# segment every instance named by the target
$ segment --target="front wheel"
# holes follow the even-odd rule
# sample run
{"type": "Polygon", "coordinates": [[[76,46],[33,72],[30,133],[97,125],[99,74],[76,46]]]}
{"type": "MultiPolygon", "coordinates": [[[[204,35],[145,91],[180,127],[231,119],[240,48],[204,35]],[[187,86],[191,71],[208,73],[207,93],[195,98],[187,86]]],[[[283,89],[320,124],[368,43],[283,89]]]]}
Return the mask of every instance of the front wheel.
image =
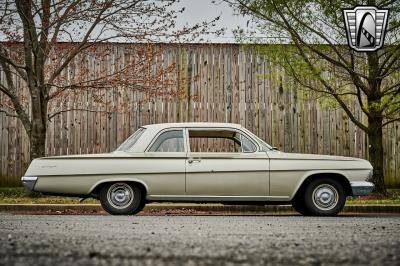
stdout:
{"type": "Polygon", "coordinates": [[[293,200],[292,201],[292,206],[294,210],[303,215],[310,215],[310,214],[304,203],[304,200],[301,198],[297,198],[293,200]]]}
{"type": "Polygon", "coordinates": [[[327,178],[322,179],[318,179],[314,180],[306,187],[304,195],[304,206],[308,214],[312,215],[321,216],[332,216],[338,214],[344,207],[346,199],[345,191],[342,185],[338,181],[327,178]]]}
{"type": "Polygon", "coordinates": [[[111,214],[116,215],[130,215],[138,213],[144,206],[144,201],[142,191],[136,186],[132,184],[123,182],[117,182],[108,184],[103,187],[100,192],[100,201],[102,206],[104,210],[111,214]]]}

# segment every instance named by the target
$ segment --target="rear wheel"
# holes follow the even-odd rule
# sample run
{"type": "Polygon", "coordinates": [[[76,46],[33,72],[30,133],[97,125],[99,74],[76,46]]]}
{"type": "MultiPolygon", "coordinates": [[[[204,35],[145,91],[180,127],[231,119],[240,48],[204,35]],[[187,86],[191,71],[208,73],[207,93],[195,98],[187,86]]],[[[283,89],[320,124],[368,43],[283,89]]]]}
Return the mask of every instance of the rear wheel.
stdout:
{"type": "Polygon", "coordinates": [[[324,216],[331,216],[335,215],[341,211],[345,205],[346,197],[345,191],[342,185],[337,181],[332,179],[326,178],[318,179],[311,181],[304,191],[304,206],[307,213],[311,215],[324,216]]]}
{"type": "Polygon", "coordinates": [[[132,184],[123,182],[117,182],[108,184],[103,187],[100,192],[100,201],[103,208],[105,210],[109,213],[115,215],[128,215],[135,214],[142,210],[145,204],[142,191],[136,186],[132,184]]]}

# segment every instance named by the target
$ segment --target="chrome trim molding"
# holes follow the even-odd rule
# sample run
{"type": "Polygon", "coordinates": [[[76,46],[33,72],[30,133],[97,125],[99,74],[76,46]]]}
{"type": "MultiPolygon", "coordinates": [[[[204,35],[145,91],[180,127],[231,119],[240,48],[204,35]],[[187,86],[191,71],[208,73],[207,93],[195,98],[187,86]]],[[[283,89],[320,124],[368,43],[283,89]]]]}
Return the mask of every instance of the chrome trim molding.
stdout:
{"type": "Polygon", "coordinates": [[[353,181],[355,182],[350,182],[351,187],[353,196],[361,196],[370,194],[374,189],[375,187],[373,183],[365,181],[353,181]]]}
{"type": "Polygon", "coordinates": [[[334,173],[338,171],[355,171],[364,170],[368,170],[370,169],[358,168],[339,168],[331,169],[333,168],[328,169],[320,168],[305,168],[301,169],[297,168],[295,169],[270,169],[270,172],[289,172],[308,171],[324,171],[327,173],[334,173]]]}
{"type": "Polygon", "coordinates": [[[23,176],[21,179],[22,183],[29,191],[33,191],[35,184],[38,178],[39,177],[29,176],[23,176]]]}
{"type": "Polygon", "coordinates": [[[146,200],[162,200],[185,201],[289,201],[289,196],[230,196],[208,195],[147,195],[146,200]]]}

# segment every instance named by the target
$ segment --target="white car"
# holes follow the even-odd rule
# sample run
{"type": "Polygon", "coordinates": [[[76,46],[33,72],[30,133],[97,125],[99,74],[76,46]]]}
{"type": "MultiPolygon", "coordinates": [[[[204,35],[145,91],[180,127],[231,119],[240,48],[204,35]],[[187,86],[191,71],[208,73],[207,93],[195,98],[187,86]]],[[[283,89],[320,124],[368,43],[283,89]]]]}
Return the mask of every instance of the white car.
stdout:
{"type": "Polygon", "coordinates": [[[140,211],[147,202],[161,201],[176,202],[212,202],[246,204],[292,204],[297,211],[306,215],[335,215],[343,209],[347,196],[366,195],[374,189],[374,185],[366,181],[372,174],[372,166],[368,161],[358,158],[318,155],[285,153],[277,150],[240,125],[224,123],[171,123],[147,125],[142,127],[132,134],[115,152],[104,154],[57,156],[34,159],[21,181],[28,189],[46,194],[98,198],[106,211],[112,214],[134,214],[140,211]]]}

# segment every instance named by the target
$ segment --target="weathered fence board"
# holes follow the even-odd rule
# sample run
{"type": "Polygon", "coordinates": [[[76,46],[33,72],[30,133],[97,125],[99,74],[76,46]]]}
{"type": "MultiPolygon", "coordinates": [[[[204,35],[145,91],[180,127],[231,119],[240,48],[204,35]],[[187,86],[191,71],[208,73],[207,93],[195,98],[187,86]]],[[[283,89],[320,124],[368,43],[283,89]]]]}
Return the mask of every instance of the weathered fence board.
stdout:
{"type": "MultiPolygon", "coordinates": [[[[274,146],[289,152],[331,154],[366,158],[368,146],[366,135],[352,123],[341,109],[324,106],[319,100],[303,89],[284,73],[283,69],[269,61],[265,56],[256,51],[235,44],[185,45],[173,45],[159,44],[155,49],[159,51],[154,57],[148,72],[139,75],[155,75],[164,68],[173,67],[161,76],[160,80],[163,85],[157,90],[116,87],[108,90],[88,89],[68,95],[61,102],[56,100],[49,104],[49,115],[55,112],[64,111],[50,119],[48,126],[46,150],[47,155],[111,152],[126,138],[141,125],[152,123],[189,121],[207,121],[240,123],[274,146]],[[103,99],[102,104],[96,98],[103,99]]],[[[17,182],[29,163],[29,141],[22,125],[16,118],[0,113],[0,186],[17,182]]],[[[95,48],[91,54],[76,58],[65,72],[69,78],[87,71],[88,78],[96,78],[103,72],[111,73],[124,67],[125,63],[134,57],[139,63],[141,56],[134,53],[135,44],[98,44],[97,50],[108,51],[107,56],[97,56],[95,48]]],[[[400,128],[398,123],[387,126],[384,130],[385,176],[389,186],[400,186],[400,128]]],[[[363,115],[355,103],[351,107],[358,118],[363,115]]],[[[6,96],[0,93],[0,100],[2,104],[6,101],[6,96]]],[[[23,90],[23,83],[18,79],[19,89],[23,90]]],[[[0,73],[0,82],[4,82],[2,73],[0,73]]]]}

